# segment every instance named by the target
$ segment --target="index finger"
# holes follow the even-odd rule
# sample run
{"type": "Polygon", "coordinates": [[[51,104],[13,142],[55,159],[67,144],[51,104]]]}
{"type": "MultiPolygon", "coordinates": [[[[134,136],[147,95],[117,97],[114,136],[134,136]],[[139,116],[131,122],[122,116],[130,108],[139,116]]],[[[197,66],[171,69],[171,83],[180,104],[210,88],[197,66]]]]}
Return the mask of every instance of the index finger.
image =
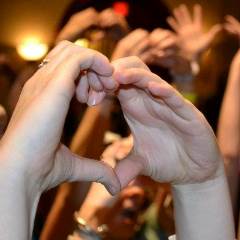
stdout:
{"type": "Polygon", "coordinates": [[[117,83],[110,77],[113,73],[113,67],[110,63],[107,57],[98,52],[97,51],[80,47],[74,44],[70,44],[72,45],[67,46],[64,50],[54,56],[49,63],[45,66],[43,70],[47,71],[52,77],[50,78],[51,86],[53,85],[55,90],[58,90],[65,93],[73,94],[75,87],[75,81],[79,76],[83,70],[90,71],[95,73],[100,76],[100,80],[103,79],[108,78],[109,82],[102,81],[102,84],[108,88],[109,84],[114,88],[117,83]],[[51,67],[51,71],[49,73],[47,69],[51,67]],[[50,66],[53,65],[55,64],[54,68],[50,66]]]}
{"type": "Polygon", "coordinates": [[[124,70],[122,69],[136,68],[140,68],[144,69],[149,70],[149,69],[145,63],[139,58],[135,56],[131,56],[129,57],[121,58],[116,60],[112,62],[113,68],[114,66],[115,71],[124,70]]]}

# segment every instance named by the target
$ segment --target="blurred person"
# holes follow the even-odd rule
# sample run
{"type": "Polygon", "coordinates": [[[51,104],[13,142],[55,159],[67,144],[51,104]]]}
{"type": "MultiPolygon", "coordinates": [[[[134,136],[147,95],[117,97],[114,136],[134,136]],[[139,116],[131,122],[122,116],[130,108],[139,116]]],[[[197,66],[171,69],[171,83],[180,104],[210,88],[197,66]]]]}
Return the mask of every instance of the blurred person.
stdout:
{"type": "Polygon", "coordinates": [[[104,56],[91,50],[80,48],[72,44],[64,42],[54,49],[48,56],[49,61],[27,82],[9,125],[1,141],[1,169],[0,173],[1,195],[0,202],[2,237],[10,239],[28,239],[31,235],[36,207],[41,193],[63,181],[80,180],[98,180],[105,184],[110,192],[115,193],[120,190],[119,181],[122,188],[141,173],[157,181],[171,183],[173,190],[177,236],[179,240],[186,239],[234,239],[231,209],[221,155],[218,149],[213,132],[202,114],[191,104],[187,101],[172,87],[156,75],[150,72],[146,65],[136,58],[121,59],[113,63],[115,72],[104,56]],[[74,83],[79,76],[81,69],[94,70],[95,80],[102,83],[106,92],[113,91],[120,87],[117,94],[134,139],[133,151],[123,160],[118,162],[114,172],[108,166],[97,161],[80,158],[59,144],[62,129],[71,98],[76,91],[79,102],[86,103],[86,95],[98,102],[97,84],[95,81],[95,94],[81,87],[84,78],[90,81],[91,76],[83,75],[76,87],[74,83]],[[29,129],[29,125],[38,123],[39,128],[29,129]],[[15,215],[22,216],[22,220],[18,221],[15,215]],[[41,141],[44,135],[46,141],[41,141]],[[13,203],[18,199],[18,204],[13,203]]]}
{"type": "MultiPolygon", "coordinates": [[[[79,222],[84,221],[95,230],[100,226],[105,226],[106,230],[103,234],[103,239],[141,239],[148,233],[142,233],[142,229],[146,223],[146,218],[142,215],[146,215],[146,211],[152,203],[157,194],[160,185],[146,177],[141,176],[132,181],[133,182],[117,195],[113,197],[109,195],[107,191],[99,184],[93,184],[80,210],[77,214],[76,219],[79,222]]],[[[102,155],[102,160],[113,167],[116,165],[116,161],[121,161],[131,151],[133,144],[133,139],[130,135],[130,137],[116,141],[108,147],[106,149],[102,155]]],[[[164,240],[168,238],[160,238],[164,240]]],[[[161,235],[164,235],[163,230],[161,235]]],[[[83,231],[82,234],[84,236],[83,231]]]]}

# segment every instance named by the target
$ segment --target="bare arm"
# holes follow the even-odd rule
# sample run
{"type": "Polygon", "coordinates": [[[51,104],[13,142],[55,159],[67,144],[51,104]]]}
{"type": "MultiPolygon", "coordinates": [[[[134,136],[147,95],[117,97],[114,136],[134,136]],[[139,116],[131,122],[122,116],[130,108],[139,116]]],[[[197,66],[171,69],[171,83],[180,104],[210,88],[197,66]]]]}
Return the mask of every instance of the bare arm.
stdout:
{"type": "Polygon", "coordinates": [[[224,97],[221,111],[220,116],[218,130],[218,139],[221,151],[224,157],[225,166],[229,184],[233,205],[234,206],[235,214],[238,214],[237,209],[237,203],[239,187],[239,155],[240,151],[239,147],[240,133],[240,51],[238,51],[234,58],[230,68],[230,72],[224,97]]]}
{"type": "MultiPolygon", "coordinates": [[[[51,61],[38,70],[33,76],[25,85],[7,129],[0,142],[0,186],[1,190],[0,197],[0,239],[17,239],[22,240],[31,239],[32,231],[36,208],[41,193],[63,182],[70,181],[96,181],[105,183],[111,192],[117,187],[116,192],[120,189],[119,183],[111,167],[106,165],[101,162],[81,157],[74,154],[65,146],[60,144],[60,140],[66,116],[71,99],[75,93],[81,102],[86,102],[89,97],[88,89],[79,88],[82,83],[81,80],[76,88],[74,82],[79,76],[81,69],[89,69],[90,67],[94,70],[95,78],[110,89],[117,85],[111,77],[113,69],[107,58],[96,51],[81,48],[68,42],[62,42],[49,53],[48,57],[51,61]]],[[[85,76],[85,82],[90,80],[89,76],[85,76]]]]}

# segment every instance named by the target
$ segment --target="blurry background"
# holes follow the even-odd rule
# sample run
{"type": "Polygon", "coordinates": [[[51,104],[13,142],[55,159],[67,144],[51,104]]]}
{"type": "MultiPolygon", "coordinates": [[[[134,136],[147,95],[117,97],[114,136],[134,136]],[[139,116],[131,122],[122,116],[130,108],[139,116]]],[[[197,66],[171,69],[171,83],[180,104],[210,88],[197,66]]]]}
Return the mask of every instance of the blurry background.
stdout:
{"type": "MultiPolygon", "coordinates": [[[[0,27],[1,31],[0,38],[0,44],[10,47],[15,47],[23,42],[28,38],[36,38],[45,43],[50,44],[53,38],[59,22],[68,6],[73,1],[69,0],[60,0],[62,1],[54,0],[20,0],[1,0],[0,15],[0,27]]],[[[240,2],[237,0],[198,0],[200,1],[192,0],[165,0],[165,2],[170,9],[184,2],[190,6],[197,2],[202,5],[206,14],[206,25],[209,25],[218,21],[222,21],[223,16],[227,14],[231,14],[237,17],[240,15],[240,8],[235,6],[240,2]]],[[[157,4],[161,0],[134,0],[138,6],[142,2],[146,2],[148,7],[144,9],[145,12],[153,10],[155,13],[157,9],[159,15],[161,15],[161,8],[156,9],[157,4]],[[154,1],[154,5],[150,3],[154,1]]],[[[108,2],[103,0],[96,0],[91,2],[97,5],[102,2],[108,2]]],[[[86,3],[90,1],[86,0],[79,0],[79,2],[86,3]]],[[[143,18],[145,16],[138,16],[143,18]]]]}
{"type": "MultiPolygon", "coordinates": [[[[59,1],[55,0],[24,0],[20,1],[16,0],[1,0],[0,15],[0,27],[1,31],[0,38],[0,63],[7,54],[8,61],[17,75],[27,62],[22,59],[33,60],[38,60],[54,45],[54,41],[59,30],[69,19],[72,14],[91,6],[95,7],[99,11],[107,7],[112,6],[114,2],[120,3],[120,8],[116,9],[126,15],[129,24],[132,29],[140,27],[151,31],[156,27],[169,28],[165,18],[170,15],[172,9],[182,3],[186,3],[191,8],[195,3],[199,3],[203,6],[204,20],[204,27],[207,29],[214,24],[223,22],[225,14],[231,14],[240,20],[240,13],[239,0],[141,0],[67,0],[63,0],[59,1]],[[127,7],[122,7],[121,3],[125,3],[127,7]]],[[[200,103],[198,106],[204,113],[215,129],[218,110],[212,111],[211,105],[215,109],[219,109],[221,96],[225,87],[226,77],[230,61],[238,46],[237,39],[228,35],[217,37],[210,59],[203,59],[206,67],[202,69],[201,81],[197,82],[198,95],[203,97],[201,103],[207,104],[209,108],[202,108],[200,103]],[[215,72],[211,67],[216,65],[215,72]],[[213,102],[211,96],[215,95],[213,102]],[[220,97],[215,98],[216,95],[220,97]],[[217,65],[215,64],[217,59],[217,65]]]]}
{"type": "MultiPolygon", "coordinates": [[[[203,8],[204,27],[208,29],[215,24],[224,22],[224,17],[228,14],[235,16],[240,21],[240,0],[135,0],[37,0],[1,0],[0,13],[0,27],[1,31],[0,38],[0,102],[6,109],[10,117],[17,100],[21,89],[25,82],[32,74],[35,71],[39,61],[55,43],[56,37],[59,31],[67,22],[72,14],[92,6],[100,11],[108,7],[114,7],[114,10],[125,16],[131,29],[139,28],[143,28],[151,31],[156,28],[170,28],[166,22],[166,18],[171,14],[172,10],[180,4],[184,3],[191,9],[195,3],[201,4],[203,8]]],[[[217,121],[223,93],[225,88],[229,66],[232,58],[238,47],[237,38],[222,32],[216,39],[210,49],[204,53],[200,63],[200,72],[196,78],[196,94],[198,98],[195,104],[204,114],[214,129],[216,129],[217,121]]],[[[46,198],[46,201],[41,202],[35,228],[35,234],[37,240],[41,231],[55,195],[50,193],[46,198]]],[[[80,106],[76,104],[76,113],[72,119],[77,119],[76,115],[82,116],[79,112],[80,106]]],[[[57,227],[58,235],[63,235],[64,228],[57,227]]],[[[65,138],[68,139],[66,133],[70,132],[69,136],[72,137],[75,127],[73,131],[65,131],[65,138]]],[[[69,213],[69,220],[73,219],[71,210],[69,213]]],[[[80,121],[80,116],[78,120],[75,124],[77,128],[80,121]]],[[[74,126],[74,122],[69,121],[71,127],[74,126]]],[[[166,216],[163,216],[164,223],[166,223],[166,216]]],[[[66,222],[63,221],[65,229],[66,222]]],[[[74,113],[75,109],[70,109],[74,113]]],[[[64,232],[70,233],[72,230],[64,232]]]]}

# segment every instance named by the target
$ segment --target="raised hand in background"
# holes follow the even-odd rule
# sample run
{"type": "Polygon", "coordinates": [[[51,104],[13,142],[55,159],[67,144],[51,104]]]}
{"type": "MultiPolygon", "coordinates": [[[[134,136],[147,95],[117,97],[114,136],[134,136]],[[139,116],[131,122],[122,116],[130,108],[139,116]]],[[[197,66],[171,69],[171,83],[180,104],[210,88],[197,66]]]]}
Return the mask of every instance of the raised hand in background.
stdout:
{"type": "Polygon", "coordinates": [[[178,45],[181,50],[183,55],[187,55],[190,60],[198,58],[205,50],[209,48],[212,42],[215,37],[220,31],[222,27],[219,24],[215,25],[209,30],[205,32],[203,26],[203,19],[202,8],[199,4],[194,5],[193,11],[193,15],[192,17],[186,5],[183,4],[173,10],[173,16],[168,18],[167,20],[169,24],[177,34],[178,38],[178,45]]]}

